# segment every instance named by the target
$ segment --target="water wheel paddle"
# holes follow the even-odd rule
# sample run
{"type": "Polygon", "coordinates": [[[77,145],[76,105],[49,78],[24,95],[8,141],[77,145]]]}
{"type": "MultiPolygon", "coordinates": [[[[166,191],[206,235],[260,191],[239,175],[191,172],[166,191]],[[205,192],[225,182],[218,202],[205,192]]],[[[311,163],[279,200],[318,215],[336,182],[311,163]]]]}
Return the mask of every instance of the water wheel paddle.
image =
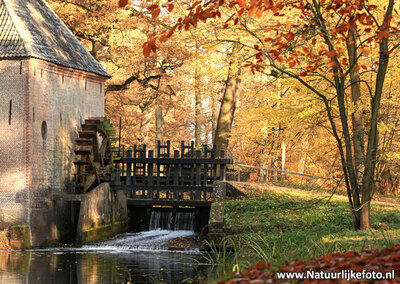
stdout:
{"type": "Polygon", "coordinates": [[[113,169],[112,152],[111,144],[112,140],[111,136],[115,134],[112,128],[112,124],[105,118],[88,118],[82,126],[82,130],[78,132],[79,137],[76,141],[75,151],[76,157],[76,161],[74,162],[77,167],[77,189],[78,193],[86,193],[101,183],[110,180],[110,176],[113,169]]]}

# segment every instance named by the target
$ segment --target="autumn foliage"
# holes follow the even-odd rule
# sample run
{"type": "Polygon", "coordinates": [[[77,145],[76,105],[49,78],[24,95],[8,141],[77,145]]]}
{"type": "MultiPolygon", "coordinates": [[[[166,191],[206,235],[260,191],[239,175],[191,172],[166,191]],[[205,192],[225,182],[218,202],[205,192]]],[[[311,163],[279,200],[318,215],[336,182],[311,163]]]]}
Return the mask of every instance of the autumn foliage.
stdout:
{"type": "MultiPolygon", "coordinates": [[[[364,269],[367,272],[379,272],[383,273],[395,271],[395,279],[377,281],[366,281],[366,278],[363,283],[400,283],[400,246],[394,246],[381,250],[359,252],[351,252],[330,254],[314,259],[309,259],[293,260],[290,264],[281,266],[277,272],[303,272],[310,271],[337,272],[345,270],[352,270],[355,272],[362,272],[364,269]]],[[[276,271],[272,271],[270,265],[260,262],[248,268],[246,271],[234,274],[232,279],[225,281],[219,281],[218,284],[251,283],[282,283],[283,280],[278,280],[276,276],[276,271]]],[[[329,280],[315,279],[297,280],[290,283],[338,283],[341,281],[336,279],[329,280]]],[[[343,283],[361,283],[359,280],[346,281],[342,280],[343,283]]]]}

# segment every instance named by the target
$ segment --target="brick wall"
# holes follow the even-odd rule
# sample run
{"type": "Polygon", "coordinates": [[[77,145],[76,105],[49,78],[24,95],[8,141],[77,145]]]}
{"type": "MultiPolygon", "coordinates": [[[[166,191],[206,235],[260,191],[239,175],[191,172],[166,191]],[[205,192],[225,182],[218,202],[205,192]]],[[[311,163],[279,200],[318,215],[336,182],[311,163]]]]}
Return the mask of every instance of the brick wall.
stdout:
{"type": "Polygon", "coordinates": [[[11,223],[28,223],[28,206],[29,202],[28,197],[28,166],[26,162],[27,154],[25,118],[26,98],[28,87],[27,73],[28,67],[28,60],[18,60],[13,61],[0,61],[0,164],[0,216],[1,220],[11,223]],[[10,101],[11,103],[11,116],[10,113],[10,101]]]}
{"type": "MultiPolygon", "coordinates": [[[[73,175],[75,171],[74,160],[74,144],[80,124],[88,117],[98,117],[104,115],[104,78],[89,73],[62,67],[41,60],[33,59],[18,61],[0,61],[0,66],[9,66],[7,70],[3,67],[0,72],[0,95],[10,99],[16,100],[15,109],[16,121],[12,126],[2,125],[6,129],[0,133],[7,133],[12,134],[0,143],[0,154],[10,144],[19,149],[10,155],[10,149],[6,153],[8,158],[0,158],[0,201],[3,192],[22,193],[24,205],[19,210],[20,220],[29,223],[33,245],[39,245],[46,241],[57,238],[56,222],[54,212],[53,193],[73,192],[73,175]],[[18,166],[13,171],[19,176],[24,177],[25,183],[21,182],[12,187],[7,187],[1,182],[11,178],[6,170],[11,161],[18,166]],[[3,88],[2,81],[8,82],[3,88]],[[22,71],[19,62],[23,62],[22,71]],[[15,156],[15,160],[11,160],[10,156],[15,156]]],[[[5,121],[7,117],[5,106],[1,107],[1,121],[5,121]]],[[[18,201],[14,195],[14,204],[18,201]]]]}

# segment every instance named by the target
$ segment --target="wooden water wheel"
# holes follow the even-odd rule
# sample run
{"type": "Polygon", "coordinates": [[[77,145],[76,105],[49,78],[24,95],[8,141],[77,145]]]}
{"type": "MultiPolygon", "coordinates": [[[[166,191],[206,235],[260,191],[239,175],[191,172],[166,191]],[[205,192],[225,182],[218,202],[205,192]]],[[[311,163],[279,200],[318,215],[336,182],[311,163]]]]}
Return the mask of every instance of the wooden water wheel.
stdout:
{"type": "Polygon", "coordinates": [[[86,193],[101,183],[110,180],[110,176],[113,169],[111,138],[114,134],[112,126],[108,120],[104,118],[88,118],[82,126],[82,130],[79,133],[79,137],[76,141],[75,151],[76,157],[76,161],[74,162],[77,167],[77,191],[80,193],[86,193]]]}

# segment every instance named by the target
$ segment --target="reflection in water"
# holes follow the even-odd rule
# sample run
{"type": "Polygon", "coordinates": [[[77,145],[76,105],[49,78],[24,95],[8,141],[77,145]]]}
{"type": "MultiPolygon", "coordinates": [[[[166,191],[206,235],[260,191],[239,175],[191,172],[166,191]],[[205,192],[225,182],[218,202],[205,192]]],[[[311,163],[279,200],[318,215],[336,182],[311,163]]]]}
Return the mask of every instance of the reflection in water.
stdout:
{"type": "Polygon", "coordinates": [[[23,283],[54,283],[61,284],[80,283],[84,284],[105,283],[208,283],[207,267],[199,266],[198,262],[201,256],[197,254],[158,252],[132,251],[124,253],[120,251],[115,253],[109,252],[98,253],[91,251],[51,251],[10,252],[0,252],[0,283],[14,284],[23,283]]]}
{"type": "Polygon", "coordinates": [[[0,283],[12,284],[25,283],[33,283],[37,284],[48,283],[64,284],[77,283],[87,284],[108,283],[208,283],[209,267],[199,265],[202,256],[198,250],[181,252],[167,252],[165,245],[166,241],[178,237],[185,237],[195,234],[189,231],[168,231],[157,230],[132,234],[123,234],[109,240],[78,248],[61,248],[38,250],[23,252],[0,252],[0,283]]]}

